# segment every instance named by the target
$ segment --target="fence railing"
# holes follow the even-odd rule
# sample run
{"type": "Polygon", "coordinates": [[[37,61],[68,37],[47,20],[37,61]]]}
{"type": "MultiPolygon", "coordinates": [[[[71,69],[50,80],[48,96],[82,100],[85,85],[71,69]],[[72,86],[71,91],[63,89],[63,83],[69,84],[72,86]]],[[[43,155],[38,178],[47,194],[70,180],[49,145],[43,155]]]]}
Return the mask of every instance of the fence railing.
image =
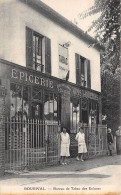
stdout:
{"type": "Polygon", "coordinates": [[[53,164],[58,162],[60,157],[59,154],[59,148],[60,142],[59,144],[60,138],[59,140],[60,126],[56,122],[50,123],[42,122],[39,120],[29,119],[25,121],[21,120],[19,120],[13,119],[15,120],[6,119],[5,126],[5,163],[6,169],[14,170],[17,169],[23,169],[27,168],[36,167],[37,165],[42,166],[47,163],[51,163],[53,164]]]}
{"type": "MultiPolygon", "coordinates": [[[[107,127],[106,125],[102,125],[92,126],[90,127],[85,125],[84,128],[85,138],[87,149],[88,152],[86,153],[85,158],[89,158],[90,157],[99,155],[106,154],[107,150],[107,127]]],[[[73,157],[77,156],[78,148],[77,150],[78,146],[77,141],[75,139],[76,135],[75,133],[71,133],[70,135],[71,143],[70,150],[72,158],[73,157]]]]}
{"type": "MultiPolygon", "coordinates": [[[[31,169],[38,167],[42,167],[48,164],[57,164],[60,160],[60,131],[61,126],[56,122],[42,122],[39,120],[30,119],[26,120],[15,119],[9,120],[11,119],[6,119],[5,124],[5,166],[6,170],[14,170],[31,169]]],[[[86,143],[88,152],[85,157],[87,158],[90,157],[103,154],[106,154],[107,150],[107,125],[99,125],[97,126],[92,126],[91,128],[88,126],[84,126],[85,136],[86,143]]],[[[78,150],[77,142],[75,139],[76,134],[71,132],[70,137],[71,141],[70,150],[71,157],[76,157],[78,150]]]]}

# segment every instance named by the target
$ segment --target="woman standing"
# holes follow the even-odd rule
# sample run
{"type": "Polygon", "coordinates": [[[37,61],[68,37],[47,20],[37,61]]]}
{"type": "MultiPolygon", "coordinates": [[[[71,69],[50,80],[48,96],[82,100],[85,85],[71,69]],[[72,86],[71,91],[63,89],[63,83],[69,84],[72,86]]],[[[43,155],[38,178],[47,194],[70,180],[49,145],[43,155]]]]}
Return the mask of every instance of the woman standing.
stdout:
{"type": "Polygon", "coordinates": [[[113,136],[111,132],[111,130],[112,129],[108,128],[107,133],[107,139],[108,145],[109,155],[112,156],[113,144],[113,136]]]}
{"type": "Polygon", "coordinates": [[[77,134],[75,139],[77,140],[78,144],[78,153],[77,160],[85,161],[83,159],[83,153],[86,153],[87,151],[87,149],[85,141],[85,137],[84,130],[81,128],[79,128],[79,132],[77,134]]]}
{"type": "Polygon", "coordinates": [[[66,157],[70,156],[69,148],[70,146],[70,137],[68,133],[67,133],[65,128],[63,128],[63,130],[60,135],[61,141],[61,150],[60,155],[62,158],[62,165],[66,165],[67,164],[66,161],[66,157]]]}

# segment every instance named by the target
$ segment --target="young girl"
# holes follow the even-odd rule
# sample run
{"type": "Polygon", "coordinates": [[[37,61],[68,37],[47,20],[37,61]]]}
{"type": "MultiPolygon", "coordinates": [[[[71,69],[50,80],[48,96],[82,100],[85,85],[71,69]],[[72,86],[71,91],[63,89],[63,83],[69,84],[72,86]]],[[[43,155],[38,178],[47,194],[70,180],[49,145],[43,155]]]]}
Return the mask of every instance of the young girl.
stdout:
{"type": "Polygon", "coordinates": [[[67,164],[66,161],[66,157],[70,156],[69,148],[70,144],[70,137],[68,133],[67,133],[65,128],[63,128],[63,130],[60,135],[61,139],[61,150],[60,155],[62,159],[62,165],[66,165],[67,164]]]}
{"type": "Polygon", "coordinates": [[[77,160],[80,160],[81,158],[81,161],[85,161],[83,159],[83,153],[86,153],[87,151],[87,149],[85,141],[85,136],[84,132],[82,128],[79,128],[79,131],[76,136],[76,139],[78,143],[78,153],[77,160]]]}

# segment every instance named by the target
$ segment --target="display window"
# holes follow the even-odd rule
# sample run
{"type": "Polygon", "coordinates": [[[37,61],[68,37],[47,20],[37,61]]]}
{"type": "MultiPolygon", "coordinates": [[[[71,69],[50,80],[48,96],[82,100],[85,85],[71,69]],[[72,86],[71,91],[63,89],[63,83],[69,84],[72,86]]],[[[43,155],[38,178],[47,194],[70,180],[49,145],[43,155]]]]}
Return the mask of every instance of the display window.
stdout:
{"type": "Polygon", "coordinates": [[[70,121],[71,125],[70,123],[71,131],[71,132],[76,133],[77,131],[80,118],[80,111],[79,106],[80,108],[79,104],[80,106],[80,100],[75,98],[71,98],[70,107],[70,121]]]}
{"type": "Polygon", "coordinates": [[[23,119],[37,119],[43,121],[60,121],[61,111],[60,98],[59,94],[58,94],[48,91],[34,87],[23,86],[19,84],[11,83],[10,88],[10,117],[18,119],[18,118],[23,119]]]}
{"type": "Polygon", "coordinates": [[[12,83],[11,82],[10,89],[10,117],[11,119],[16,118],[21,118],[19,119],[26,118],[27,118],[29,113],[29,96],[28,98],[29,94],[29,87],[27,86],[23,86],[18,84],[12,83]]]}
{"type": "Polygon", "coordinates": [[[59,108],[59,96],[57,94],[53,93],[49,93],[46,91],[45,90],[44,97],[44,120],[47,121],[59,121],[60,119],[59,111],[60,113],[61,111],[59,108]]]}

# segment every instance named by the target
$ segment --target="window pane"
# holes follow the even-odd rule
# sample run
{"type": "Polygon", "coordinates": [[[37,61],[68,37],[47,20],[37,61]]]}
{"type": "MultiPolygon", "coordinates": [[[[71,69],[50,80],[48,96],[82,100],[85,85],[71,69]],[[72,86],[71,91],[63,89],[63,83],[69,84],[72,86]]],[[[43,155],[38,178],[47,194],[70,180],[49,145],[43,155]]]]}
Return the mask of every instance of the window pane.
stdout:
{"type": "Polygon", "coordinates": [[[84,59],[82,57],[80,61],[81,61],[81,74],[84,75],[84,59]]]}
{"type": "Polygon", "coordinates": [[[40,36],[39,38],[39,36],[35,34],[33,37],[33,62],[35,62],[35,64],[33,64],[33,67],[34,69],[42,72],[43,70],[40,65],[42,64],[42,37],[40,36]]]}
{"type": "Polygon", "coordinates": [[[58,121],[61,121],[61,95],[59,93],[58,98],[58,121]]]}
{"type": "Polygon", "coordinates": [[[41,100],[42,102],[42,90],[41,90],[38,88],[33,87],[32,90],[32,98],[37,100],[41,100]]]}
{"type": "Polygon", "coordinates": [[[23,116],[26,120],[27,119],[29,111],[28,112],[29,108],[29,104],[28,101],[29,97],[28,99],[29,91],[28,86],[24,86],[23,89],[23,116]]]}
{"type": "Polygon", "coordinates": [[[42,39],[43,38],[39,37],[38,42],[38,53],[37,53],[40,57],[42,54],[42,39]]]}
{"type": "Polygon", "coordinates": [[[42,103],[33,102],[31,108],[32,119],[41,119],[42,121],[43,115],[42,103]]]}
{"type": "Polygon", "coordinates": [[[87,100],[88,99],[84,98],[82,100],[82,109],[87,110],[88,105],[87,104],[87,100]]]}
{"type": "Polygon", "coordinates": [[[22,117],[22,87],[21,85],[17,85],[12,83],[10,89],[10,96],[11,104],[10,113],[10,117],[22,117]]]}
{"type": "Polygon", "coordinates": [[[50,111],[49,109],[50,113],[53,113],[53,94],[51,92],[50,97],[50,102],[49,100],[50,111]]]}
{"type": "Polygon", "coordinates": [[[20,85],[16,85],[16,99],[17,105],[16,114],[19,116],[17,117],[22,117],[22,86],[20,85]]]}
{"type": "Polygon", "coordinates": [[[73,132],[73,118],[72,105],[72,101],[70,104],[70,122],[71,132],[73,132]]]}
{"type": "Polygon", "coordinates": [[[71,117],[71,132],[75,132],[76,134],[77,130],[79,121],[79,99],[72,98],[70,106],[71,112],[70,111],[71,117]]]}
{"type": "Polygon", "coordinates": [[[11,118],[15,116],[16,108],[16,95],[15,97],[16,91],[16,85],[15,84],[11,84],[10,89],[10,99],[11,103],[10,110],[10,116],[11,118]]]}
{"type": "Polygon", "coordinates": [[[49,94],[45,93],[44,100],[44,118],[45,120],[49,120],[49,94]]]}
{"type": "Polygon", "coordinates": [[[57,121],[58,120],[57,117],[57,96],[58,95],[54,94],[54,120],[57,121]]]}

